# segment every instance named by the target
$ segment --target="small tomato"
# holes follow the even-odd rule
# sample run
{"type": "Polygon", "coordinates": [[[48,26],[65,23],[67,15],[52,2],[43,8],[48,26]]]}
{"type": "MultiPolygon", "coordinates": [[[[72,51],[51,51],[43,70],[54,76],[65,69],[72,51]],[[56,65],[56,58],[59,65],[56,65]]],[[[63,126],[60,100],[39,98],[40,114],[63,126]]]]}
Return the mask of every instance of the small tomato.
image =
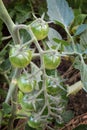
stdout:
{"type": "Polygon", "coordinates": [[[31,27],[32,31],[37,39],[38,40],[42,40],[47,37],[49,29],[49,26],[48,25],[44,20],[40,19],[39,20],[35,20],[32,24],[31,22],[31,27]]]}
{"type": "Polygon", "coordinates": [[[24,74],[22,74],[18,79],[17,81],[18,87],[23,93],[28,93],[33,91],[36,84],[36,81],[32,79],[29,79],[28,76],[27,76],[24,74]]]}
{"type": "Polygon", "coordinates": [[[9,53],[9,59],[11,63],[14,67],[17,67],[17,68],[23,68],[23,67],[26,67],[29,64],[32,58],[32,52],[28,49],[25,47],[25,48],[22,48],[20,47],[20,45],[16,45],[14,46],[10,49],[10,53],[9,53]],[[21,49],[20,49],[21,48],[21,49]]]}
{"type": "Polygon", "coordinates": [[[59,56],[55,55],[51,54],[53,55],[49,54],[44,54],[44,58],[43,56],[44,60],[44,64],[46,69],[50,70],[55,69],[60,65],[61,59],[59,56]]]}
{"type": "Polygon", "coordinates": [[[24,95],[20,103],[23,110],[24,109],[26,111],[34,111],[35,110],[34,105],[32,101],[33,100],[29,100],[29,95],[25,94],[27,95],[24,95]]]}
{"type": "Polygon", "coordinates": [[[52,95],[56,95],[58,93],[59,89],[58,85],[53,81],[49,79],[46,81],[46,84],[47,92],[52,95]]]}
{"type": "Polygon", "coordinates": [[[31,115],[28,121],[28,125],[33,128],[37,128],[40,127],[40,123],[41,124],[39,120],[36,119],[32,116],[31,115]]]}

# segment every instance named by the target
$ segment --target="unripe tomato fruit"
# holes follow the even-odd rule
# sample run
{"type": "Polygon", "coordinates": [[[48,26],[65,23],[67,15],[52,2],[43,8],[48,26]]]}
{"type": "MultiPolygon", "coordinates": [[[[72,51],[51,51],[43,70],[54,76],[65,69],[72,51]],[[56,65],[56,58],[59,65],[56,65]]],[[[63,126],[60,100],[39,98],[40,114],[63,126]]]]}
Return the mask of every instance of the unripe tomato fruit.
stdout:
{"type": "Polygon", "coordinates": [[[33,116],[30,116],[29,120],[28,121],[28,125],[33,128],[37,128],[40,127],[40,121],[36,119],[35,120],[33,116]]]}
{"type": "Polygon", "coordinates": [[[25,94],[27,95],[24,95],[20,103],[23,110],[24,109],[26,111],[34,111],[35,110],[34,106],[31,99],[30,101],[29,99],[29,95],[25,94]]]}
{"type": "Polygon", "coordinates": [[[32,58],[32,52],[28,49],[25,47],[21,49],[20,50],[20,45],[16,45],[10,49],[9,58],[10,61],[13,66],[18,68],[22,68],[27,66],[30,62],[32,58]]]}
{"type": "Polygon", "coordinates": [[[49,79],[46,81],[46,86],[48,94],[55,95],[58,93],[59,89],[58,85],[53,81],[49,79]]]}
{"type": "Polygon", "coordinates": [[[30,27],[31,26],[32,31],[37,39],[38,40],[42,40],[47,37],[49,29],[49,27],[47,23],[43,20],[39,19],[40,20],[37,20],[32,23],[31,23],[30,27]]]}
{"type": "Polygon", "coordinates": [[[61,59],[59,56],[48,54],[44,54],[43,59],[44,57],[44,64],[46,69],[50,70],[55,69],[60,65],[61,59]]]}
{"type": "Polygon", "coordinates": [[[23,74],[23,75],[20,76],[17,81],[18,87],[23,93],[28,93],[33,91],[36,84],[36,81],[32,79],[29,79],[28,76],[27,76],[23,74]]]}

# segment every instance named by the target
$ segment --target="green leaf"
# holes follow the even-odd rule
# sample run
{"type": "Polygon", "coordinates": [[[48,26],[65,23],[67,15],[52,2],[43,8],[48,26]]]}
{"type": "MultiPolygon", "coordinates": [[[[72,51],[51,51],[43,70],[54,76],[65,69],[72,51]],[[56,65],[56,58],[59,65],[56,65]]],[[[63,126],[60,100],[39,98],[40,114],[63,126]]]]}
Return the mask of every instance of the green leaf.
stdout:
{"type": "Polygon", "coordinates": [[[9,104],[5,103],[3,103],[3,106],[2,104],[4,114],[9,114],[11,111],[11,106],[9,104]]]}
{"type": "Polygon", "coordinates": [[[83,88],[87,93],[87,65],[86,64],[82,64],[82,69],[80,71],[81,75],[81,79],[83,83],[84,87],[83,88]]]}
{"type": "Polygon", "coordinates": [[[74,36],[79,35],[87,29],[87,24],[83,24],[78,27],[74,36]]]}
{"type": "Polygon", "coordinates": [[[23,97],[23,94],[20,90],[18,93],[18,102],[20,103],[23,97]]]}
{"type": "Polygon", "coordinates": [[[55,38],[53,39],[57,44],[58,47],[59,45],[59,49],[57,49],[61,51],[61,52],[65,50],[63,49],[67,46],[69,46],[69,43],[66,41],[55,38]]]}
{"type": "Polygon", "coordinates": [[[47,0],[48,10],[48,15],[50,19],[50,20],[55,21],[57,21],[61,23],[66,27],[70,25],[72,22],[74,18],[74,15],[72,10],[68,5],[68,3],[64,0],[47,0]]]}
{"type": "Polygon", "coordinates": [[[87,125],[80,125],[73,130],[87,130],[87,125]]]}
{"type": "Polygon", "coordinates": [[[5,73],[5,72],[9,71],[9,70],[11,66],[9,59],[7,59],[3,61],[1,65],[0,63],[0,71],[5,73]]]}
{"type": "MultiPolygon", "coordinates": [[[[82,33],[82,35],[80,37],[80,42],[81,48],[84,52],[87,48],[87,31],[86,29],[84,33],[82,33]]],[[[85,25],[84,30],[86,28],[87,30],[87,23],[86,26],[85,25]]]]}
{"type": "Polygon", "coordinates": [[[65,111],[62,115],[63,119],[65,123],[69,122],[74,116],[74,113],[70,110],[65,111]]]}
{"type": "Polygon", "coordinates": [[[54,29],[53,28],[49,28],[48,39],[49,39],[49,43],[48,43],[50,47],[54,47],[52,46],[58,47],[58,45],[54,40],[54,38],[62,39],[61,35],[54,29]]]}
{"type": "Polygon", "coordinates": [[[11,18],[15,18],[15,22],[19,23],[23,23],[26,22],[27,19],[31,17],[31,9],[30,5],[28,1],[14,1],[14,5],[16,5],[11,7],[13,8],[10,8],[9,13],[11,17],[11,18]]]}
{"type": "Polygon", "coordinates": [[[30,40],[31,38],[29,34],[26,30],[22,29],[20,31],[20,35],[23,43],[24,43],[30,40]]]}
{"type": "Polygon", "coordinates": [[[74,23],[74,27],[75,26],[82,24],[87,16],[87,15],[83,14],[79,14],[79,15],[75,17],[74,23]]]}
{"type": "Polygon", "coordinates": [[[56,43],[60,43],[65,46],[69,45],[70,44],[66,41],[55,38],[53,39],[56,43]]]}
{"type": "Polygon", "coordinates": [[[69,2],[70,6],[72,6],[74,8],[80,8],[82,6],[83,2],[83,0],[66,0],[69,2]]]}

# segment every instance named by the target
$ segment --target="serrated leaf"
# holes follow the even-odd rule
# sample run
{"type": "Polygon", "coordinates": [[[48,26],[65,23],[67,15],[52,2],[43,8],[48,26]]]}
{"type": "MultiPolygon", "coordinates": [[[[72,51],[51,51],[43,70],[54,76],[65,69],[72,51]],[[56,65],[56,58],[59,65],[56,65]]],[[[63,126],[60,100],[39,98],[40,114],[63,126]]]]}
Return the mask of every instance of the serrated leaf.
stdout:
{"type": "Polygon", "coordinates": [[[13,6],[13,8],[9,10],[10,15],[13,19],[15,16],[15,22],[19,23],[23,23],[26,22],[27,19],[30,18],[31,14],[31,8],[29,2],[23,1],[15,1],[15,6],[13,6]]]}
{"type": "Polygon", "coordinates": [[[50,19],[50,20],[55,21],[57,21],[61,23],[66,27],[70,25],[72,22],[74,18],[74,15],[72,10],[68,5],[68,3],[64,0],[47,0],[48,11],[48,15],[50,19]]]}
{"type": "Polygon", "coordinates": [[[87,29],[87,24],[83,24],[79,26],[76,31],[75,36],[78,35],[79,35],[87,29]]]}

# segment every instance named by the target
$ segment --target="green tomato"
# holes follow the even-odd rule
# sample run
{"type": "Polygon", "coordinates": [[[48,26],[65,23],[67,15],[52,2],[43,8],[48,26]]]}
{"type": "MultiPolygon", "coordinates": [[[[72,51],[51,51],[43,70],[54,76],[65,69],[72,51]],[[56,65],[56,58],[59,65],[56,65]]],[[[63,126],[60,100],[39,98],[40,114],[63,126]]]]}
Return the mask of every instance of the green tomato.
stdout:
{"type": "Polygon", "coordinates": [[[60,65],[61,59],[59,56],[48,54],[44,54],[43,59],[44,57],[44,64],[46,69],[50,70],[55,69],[60,65]]]}
{"type": "Polygon", "coordinates": [[[10,49],[9,58],[10,61],[13,66],[18,68],[22,68],[27,66],[30,62],[32,58],[32,53],[29,49],[25,48],[27,47],[20,49],[21,48],[20,45],[16,45],[10,49]]]}
{"type": "Polygon", "coordinates": [[[48,94],[55,95],[58,93],[59,89],[58,85],[53,81],[49,79],[46,81],[46,86],[48,94]]]}
{"type": "Polygon", "coordinates": [[[40,121],[36,119],[32,116],[31,115],[28,121],[28,125],[33,128],[39,128],[41,123],[40,122],[40,121]]]}
{"type": "Polygon", "coordinates": [[[34,111],[35,109],[34,105],[32,101],[33,100],[29,100],[29,95],[25,94],[27,95],[24,95],[20,103],[23,110],[24,109],[26,111],[34,111]]]}
{"type": "Polygon", "coordinates": [[[31,24],[31,27],[32,31],[37,39],[38,40],[42,40],[47,37],[49,29],[49,26],[48,25],[44,20],[40,19],[35,21],[31,24]]]}
{"type": "Polygon", "coordinates": [[[17,82],[18,86],[18,88],[24,93],[28,93],[33,91],[35,87],[36,83],[36,81],[32,79],[29,79],[27,75],[23,74],[18,78],[17,82]]]}

